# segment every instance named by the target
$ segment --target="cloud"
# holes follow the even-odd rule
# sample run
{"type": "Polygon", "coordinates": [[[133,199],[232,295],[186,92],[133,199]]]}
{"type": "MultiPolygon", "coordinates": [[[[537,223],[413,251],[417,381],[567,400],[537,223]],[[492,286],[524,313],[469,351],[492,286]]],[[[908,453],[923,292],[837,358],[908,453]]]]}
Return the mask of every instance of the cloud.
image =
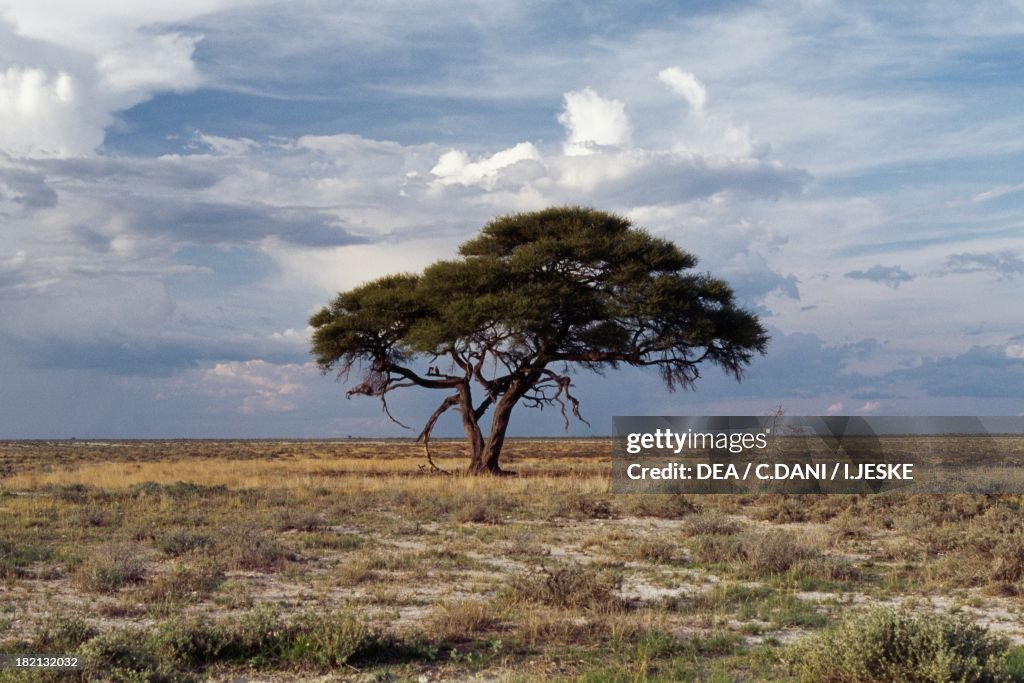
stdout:
{"type": "MultiPolygon", "coordinates": [[[[507,193],[503,201],[515,201],[519,209],[530,209],[553,203],[590,203],[599,196],[603,205],[612,208],[679,204],[723,194],[772,199],[800,194],[811,178],[806,171],[774,161],[742,156],[702,155],[689,150],[644,149],[633,146],[624,102],[603,98],[590,88],[564,94],[565,108],[558,118],[567,129],[561,154],[544,153],[531,143],[520,143],[511,148],[472,161],[466,152],[454,148],[443,153],[430,171],[439,186],[472,186],[507,193]]],[[[727,138],[722,145],[731,147],[727,138]]]]}
{"type": "Polygon", "coordinates": [[[203,3],[188,1],[161,6],[129,2],[96,2],[81,6],[56,0],[39,2],[12,0],[0,8],[0,62],[8,66],[0,75],[0,152],[16,157],[63,157],[89,155],[103,143],[106,129],[115,123],[117,113],[147,100],[159,92],[180,92],[196,88],[205,81],[195,62],[195,50],[203,35],[181,29],[181,23],[227,6],[240,4],[232,0],[203,3]]]}
{"type": "Polygon", "coordinates": [[[877,401],[867,401],[860,407],[859,412],[864,413],[870,413],[877,412],[882,406],[881,402],[877,401]]]}
{"type": "Polygon", "coordinates": [[[844,274],[844,277],[860,280],[867,280],[884,284],[890,288],[897,289],[902,283],[912,281],[915,277],[899,266],[885,266],[878,264],[868,269],[851,271],[844,274]]]}
{"type": "Polygon", "coordinates": [[[703,113],[707,100],[707,92],[705,87],[693,73],[683,71],[677,67],[670,67],[658,72],[658,79],[666,84],[676,93],[682,96],[689,104],[692,113],[698,115],[703,113]]]}
{"type": "Polygon", "coordinates": [[[558,116],[558,121],[565,127],[567,135],[563,148],[566,156],[583,156],[592,154],[600,147],[624,147],[630,143],[632,131],[625,109],[624,103],[618,100],[603,98],[590,88],[564,93],[564,109],[558,116]]]}
{"type": "Polygon", "coordinates": [[[787,195],[798,195],[811,178],[806,171],[775,162],[752,159],[733,159],[709,158],[687,152],[671,152],[640,150],[613,151],[603,150],[586,157],[569,155],[560,158],[554,164],[558,171],[557,182],[565,191],[559,200],[578,201],[580,196],[597,196],[618,206],[672,204],[713,197],[719,193],[730,192],[749,197],[776,198],[787,195]]]}
{"type": "Polygon", "coordinates": [[[124,44],[101,55],[96,64],[102,89],[115,93],[131,93],[139,100],[158,91],[181,91],[197,87],[203,82],[193,60],[194,49],[203,36],[187,35],[173,32],[154,36],[139,35],[130,43],[124,44]]]}
{"type": "Polygon", "coordinates": [[[256,242],[272,236],[295,245],[311,247],[329,247],[356,243],[364,240],[347,232],[338,218],[319,210],[311,209],[220,203],[198,201],[186,204],[164,201],[134,202],[120,213],[123,219],[130,221],[133,230],[141,234],[167,237],[176,242],[186,242],[194,244],[240,244],[256,242]]]}
{"type": "Polygon", "coordinates": [[[942,272],[946,274],[964,274],[980,272],[992,272],[997,274],[1002,278],[1011,278],[1016,275],[1024,274],[1024,261],[1015,252],[1007,250],[998,252],[968,253],[953,254],[948,257],[942,272]]]}
{"type": "Polygon", "coordinates": [[[0,217],[11,218],[15,216],[24,215],[39,209],[55,207],[57,201],[57,194],[48,184],[43,174],[22,168],[6,168],[0,167],[0,217]]]}
{"type": "Polygon", "coordinates": [[[509,149],[498,152],[491,156],[471,163],[467,154],[459,150],[450,150],[441,156],[438,162],[429,172],[436,177],[441,185],[482,185],[492,190],[499,173],[509,167],[524,161],[540,161],[540,155],[534,145],[528,142],[520,143],[509,149]]]}
{"type": "Polygon", "coordinates": [[[693,73],[684,71],[677,67],[669,67],[658,72],[658,79],[688,103],[689,109],[676,133],[674,148],[680,151],[689,151],[707,155],[723,155],[733,157],[765,156],[766,149],[758,150],[752,140],[749,125],[734,125],[729,119],[707,108],[708,96],[706,87],[693,73]]]}
{"type": "MultiPolygon", "coordinates": [[[[11,66],[0,72],[0,151],[13,156],[63,156],[84,153],[98,146],[103,138],[103,128],[109,120],[104,120],[100,126],[90,123],[80,101],[83,96],[82,90],[71,75],[66,72],[36,67],[11,66]]],[[[0,25],[0,39],[2,39],[2,25],[0,25]]]]}
{"type": "Polygon", "coordinates": [[[968,397],[994,397],[1021,398],[1021,388],[1024,384],[1024,361],[1009,350],[1014,346],[976,346],[961,354],[930,359],[913,368],[894,373],[894,377],[911,379],[919,383],[922,388],[933,396],[968,397]]]}
{"type": "Polygon", "coordinates": [[[1001,185],[979,193],[977,193],[971,196],[971,201],[976,203],[985,202],[1014,193],[1024,192],[1024,183],[1012,185],[1001,185]]]}
{"type": "Polygon", "coordinates": [[[319,373],[314,363],[296,364],[273,364],[260,359],[239,362],[222,362],[198,373],[203,393],[234,403],[239,413],[247,415],[270,413],[285,413],[294,411],[300,406],[309,379],[319,373]]]}
{"type": "Polygon", "coordinates": [[[830,404],[827,408],[825,412],[826,415],[835,415],[842,414],[844,409],[844,405],[841,401],[830,404]]]}
{"type": "Polygon", "coordinates": [[[796,301],[800,301],[799,279],[794,274],[784,275],[772,269],[763,259],[749,254],[745,254],[724,264],[718,274],[725,277],[741,301],[761,301],[767,294],[776,293],[796,301]]]}
{"type": "MultiPolygon", "coordinates": [[[[200,425],[219,400],[200,391],[204,380],[234,386],[221,424],[273,435],[267,418],[316,410],[307,392],[283,397],[300,407],[278,412],[244,376],[290,383],[273,365],[301,365],[306,356],[301,334],[308,313],[339,289],[448,256],[493,215],[569,202],[615,210],[701,256],[700,267],[730,282],[741,302],[773,324],[773,344],[740,386],[710,371],[692,403],[747,397],[757,411],[779,400],[803,401],[807,411],[843,401],[847,410],[881,400],[887,409],[931,409],[937,395],[958,410],[995,409],[993,395],[1018,377],[1022,317],[1012,304],[1020,261],[1017,163],[1022,151],[1012,60],[992,58],[1024,25],[1021,12],[1007,4],[934,4],[925,17],[912,9],[857,6],[837,12],[834,3],[741,4],[724,13],[703,4],[646,11],[608,5],[583,13],[533,4],[460,1],[441,7],[395,3],[308,4],[301,13],[283,4],[187,0],[162,5],[104,0],[79,5],[55,0],[10,0],[0,17],[0,310],[0,365],[25,371],[4,376],[9,422],[39,420],[17,405],[24,394],[57,425],[133,421],[61,400],[61,377],[87,395],[94,384],[112,410],[140,419],[154,384],[188,377],[177,415],[200,425]],[[983,272],[994,276],[930,278],[927,287],[898,286],[936,268],[947,274],[983,272]],[[853,286],[842,274],[892,287],[853,286]],[[176,93],[136,108],[157,93],[176,93]],[[249,394],[252,413],[238,412],[249,394]],[[950,208],[948,197],[971,197],[950,208]],[[203,374],[220,364],[221,378],[203,374]],[[967,385],[972,371],[985,382],[967,385]]],[[[646,397],[656,378],[630,393],[594,383],[611,416],[618,396],[646,397]]],[[[338,398],[333,383],[314,377],[307,384],[338,398]]]]}

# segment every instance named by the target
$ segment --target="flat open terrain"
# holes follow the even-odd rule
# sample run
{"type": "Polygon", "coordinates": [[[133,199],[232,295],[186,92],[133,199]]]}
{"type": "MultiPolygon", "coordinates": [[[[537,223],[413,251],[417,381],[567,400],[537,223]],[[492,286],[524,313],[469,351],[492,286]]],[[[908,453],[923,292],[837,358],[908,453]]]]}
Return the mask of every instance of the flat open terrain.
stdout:
{"type": "MultiPolygon", "coordinates": [[[[85,665],[81,680],[634,681],[809,679],[806,645],[857,610],[883,604],[915,613],[953,613],[1003,639],[1008,677],[1021,666],[1024,637],[1024,497],[1011,495],[827,496],[732,496],[614,495],[609,492],[610,442],[567,440],[512,440],[504,465],[519,476],[478,479],[428,472],[419,445],[385,441],[285,442],[0,442],[0,651],[80,655],[85,665]]],[[[435,441],[435,461],[453,472],[465,464],[460,442],[435,441]]]]}

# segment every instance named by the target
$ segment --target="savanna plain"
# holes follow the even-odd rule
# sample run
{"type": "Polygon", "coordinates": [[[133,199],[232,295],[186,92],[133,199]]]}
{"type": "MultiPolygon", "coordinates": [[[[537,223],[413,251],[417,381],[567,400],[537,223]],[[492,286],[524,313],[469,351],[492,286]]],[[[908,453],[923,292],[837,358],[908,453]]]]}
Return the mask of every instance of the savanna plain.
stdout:
{"type": "MultiPolygon", "coordinates": [[[[143,681],[844,681],[1024,681],[1024,495],[622,495],[610,493],[611,445],[608,440],[511,440],[502,463],[515,477],[467,477],[456,473],[468,462],[459,441],[432,441],[433,460],[449,474],[427,468],[421,446],[406,441],[0,441],[0,653],[76,654],[84,667],[71,673],[0,669],[0,680],[143,681]]],[[[1024,439],[1009,439],[1003,446],[1024,453],[1024,439]]],[[[910,440],[910,450],[929,447],[910,440]]]]}

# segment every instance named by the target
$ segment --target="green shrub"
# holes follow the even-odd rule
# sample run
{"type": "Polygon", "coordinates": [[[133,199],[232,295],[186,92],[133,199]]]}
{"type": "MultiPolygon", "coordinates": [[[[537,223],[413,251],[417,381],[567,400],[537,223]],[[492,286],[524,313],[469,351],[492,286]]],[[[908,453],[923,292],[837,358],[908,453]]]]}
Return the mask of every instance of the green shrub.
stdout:
{"type": "Polygon", "coordinates": [[[201,665],[217,659],[225,645],[221,625],[199,616],[187,618],[178,618],[162,623],[150,639],[153,652],[163,662],[170,662],[192,666],[201,665]]]}
{"type": "Polygon", "coordinates": [[[818,683],[871,683],[875,682],[912,683],[982,683],[1008,680],[1005,671],[1007,640],[990,634],[987,629],[971,622],[965,617],[931,614],[917,614],[881,608],[855,614],[822,634],[806,639],[792,647],[790,653],[791,671],[802,681],[818,683]]]}
{"type": "Polygon", "coordinates": [[[144,631],[129,628],[109,631],[95,637],[83,645],[80,650],[86,680],[119,681],[148,681],[157,668],[157,661],[152,651],[148,648],[144,631]]]}
{"type": "Polygon", "coordinates": [[[97,635],[96,628],[79,617],[71,616],[53,616],[36,626],[32,645],[40,652],[73,652],[81,645],[97,635]]]}
{"type": "Polygon", "coordinates": [[[300,661],[310,662],[323,668],[336,667],[344,664],[352,658],[365,651],[374,641],[373,635],[365,621],[346,611],[324,613],[312,610],[296,616],[292,621],[293,636],[287,654],[288,658],[300,661]]]}
{"type": "Polygon", "coordinates": [[[0,539],[0,579],[24,577],[29,571],[25,568],[34,562],[50,558],[51,552],[43,546],[32,543],[8,541],[0,539]]]}

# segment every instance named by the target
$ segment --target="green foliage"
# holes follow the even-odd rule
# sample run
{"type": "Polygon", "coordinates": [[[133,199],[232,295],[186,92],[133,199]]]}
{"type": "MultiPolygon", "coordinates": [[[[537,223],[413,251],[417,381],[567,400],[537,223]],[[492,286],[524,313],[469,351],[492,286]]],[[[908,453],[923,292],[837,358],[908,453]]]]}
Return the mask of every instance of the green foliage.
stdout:
{"type": "Polygon", "coordinates": [[[818,683],[868,683],[877,681],[935,683],[981,683],[1009,680],[1006,671],[1007,642],[966,618],[932,614],[916,614],[885,609],[877,609],[856,614],[818,636],[806,639],[791,649],[791,667],[800,680],[818,683]]]}
{"type": "Polygon", "coordinates": [[[90,624],[79,617],[62,615],[50,617],[36,627],[33,640],[33,646],[37,652],[75,652],[79,646],[97,635],[97,630],[90,624]]]}
{"type": "MultiPolygon", "coordinates": [[[[732,292],[724,282],[704,275],[685,273],[696,265],[696,258],[669,242],[632,227],[625,218],[591,209],[567,207],[500,217],[460,248],[461,260],[436,262],[421,275],[390,275],[339,295],[332,305],[312,317],[314,354],[325,371],[340,362],[343,370],[357,359],[401,362],[418,353],[442,355],[501,331],[509,335],[505,342],[522,353],[542,352],[551,359],[594,364],[693,360],[702,353],[735,374],[768,340],[754,316],[734,306],[732,292]]],[[[678,369],[665,378],[689,384],[696,376],[678,369]]]]}
{"type": "Polygon", "coordinates": [[[218,662],[243,661],[258,664],[289,662],[324,669],[340,666],[356,656],[370,652],[378,640],[364,620],[348,611],[309,610],[285,618],[276,607],[264,605],[239,615],[212,620],[197,616],[172,619],[148,630],[129,628],[116,629],[97,635],[94,630],[80,622],[62,630],[54,625],[45,626],[38,637],[38,644],[67,646],[81,651],[88,680],[139,681],[162,681],[191,680],[189,673],[218,662]]]}

